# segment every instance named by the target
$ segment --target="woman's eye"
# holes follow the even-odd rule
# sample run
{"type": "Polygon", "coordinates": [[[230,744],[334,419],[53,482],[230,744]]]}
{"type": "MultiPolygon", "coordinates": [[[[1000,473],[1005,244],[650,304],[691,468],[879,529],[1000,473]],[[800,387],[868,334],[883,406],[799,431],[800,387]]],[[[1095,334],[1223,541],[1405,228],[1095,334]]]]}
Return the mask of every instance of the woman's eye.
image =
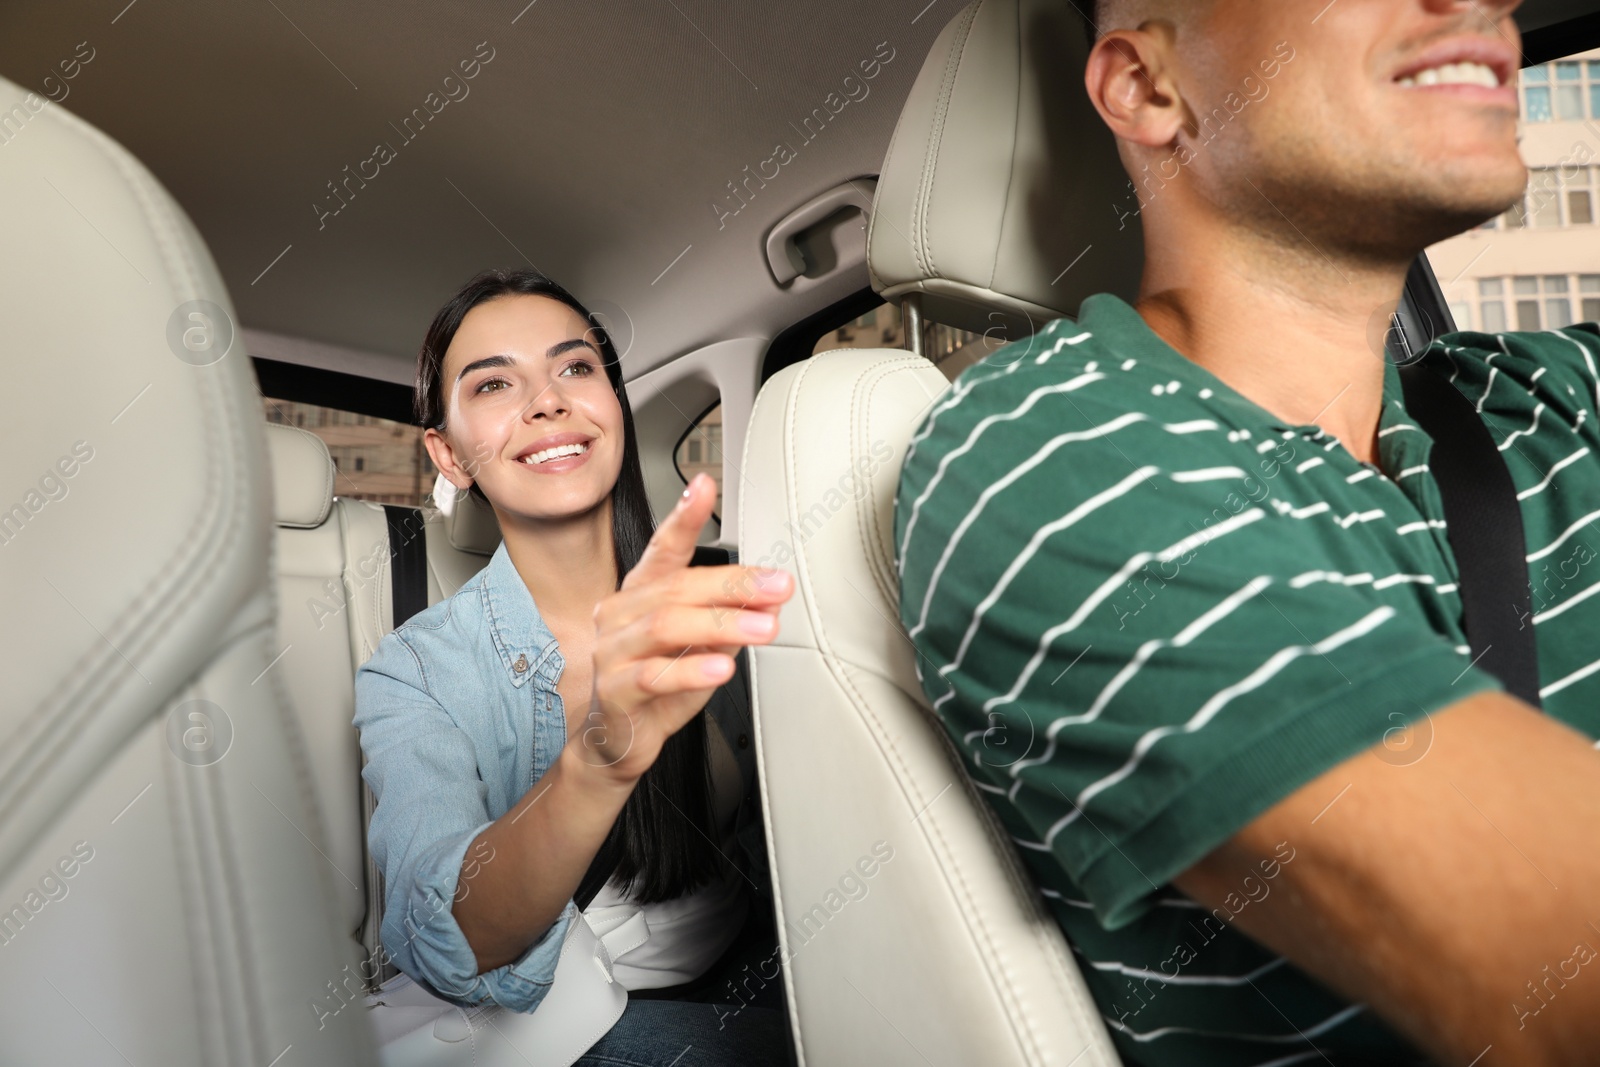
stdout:
{"type": "Polygon", "coordinates": [[[493,378],[480,383],[474,390],[474,394],[480,394],[488,392],[500,391],[490,387],[495,386],[504,386],[508,384],[502,379],[493,378]]]}
{"type": "Polygon", "coordinates": [[[560,373],[565,376],[569,372],[575,372],[573,376],[588,376],[594,373],[594,367],[590,362],[583,360],[578,360],[568,364],[560,373]]]}

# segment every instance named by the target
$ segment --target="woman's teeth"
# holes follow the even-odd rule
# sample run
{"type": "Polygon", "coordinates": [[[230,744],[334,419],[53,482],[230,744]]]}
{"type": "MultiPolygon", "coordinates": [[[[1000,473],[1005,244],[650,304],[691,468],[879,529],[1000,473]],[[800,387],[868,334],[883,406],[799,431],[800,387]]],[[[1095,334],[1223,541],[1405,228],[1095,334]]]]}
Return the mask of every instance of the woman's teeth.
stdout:
{"type": "Polygon", "coordinates": [[[532,465],[567,456],[581,454],[587,451],[589,447],[587,443],[576,443],[555,447],[531,454],[523,458],[522,462],[532,465]]]}

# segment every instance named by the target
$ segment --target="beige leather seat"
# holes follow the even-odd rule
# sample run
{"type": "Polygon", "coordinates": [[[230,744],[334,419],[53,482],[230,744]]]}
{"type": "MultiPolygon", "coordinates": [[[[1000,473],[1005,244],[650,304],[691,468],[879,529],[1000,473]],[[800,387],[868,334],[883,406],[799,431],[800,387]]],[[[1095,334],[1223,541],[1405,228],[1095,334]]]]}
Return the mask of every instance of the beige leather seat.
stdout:
{"type": "MultiPolygon", "coordinates": [[[[324,817],[341,926],[361,948],[361,960],[326,993],[325,1006],[332,1009],[335,995],[347,997],[371,990],[398,972],[378,952],[383,906],[381,872],[369,861],[366,828],[374,805],[360,773],[363,758],[354,724],[354,674],[393,626],[390,535],[383,506],[334,495],[336,472],[325,443],[317,436],[292,426],[267,424],[275,487],[280,666],[289,694],[312,750],[312,772],[324,817]]],[[[450,597],[489,561],[501,538],[492,512],[474,497],[464,495],[448,515],[431,508],[423,512],[428,604],[450,597]]]]}
{"type": "Polygon", "coordinates": [[[0,958],[0,1061],[7,1064],[344,1065],[376,1063],[374,1041],[359,1011],[318,1019],[307,1005],[351,957],[340,931],[325,826],[308,783],[311,758],[273,669],[275,608],[269,565],[272,493],[258,397],[227,292],[200,237],[172,199],[128,152],[56,105],[0,79],[0,110],[11,124],[0,164],[0,322],[4,322],[5,474],[0,481],[0,581],[7,609],[0,662],[0,958]]]}
{"type": "MultiPolygon", "coordinates": [[[[903,351],[829,352],[775,374],[756,400],[744,455],[747,492],[741,503],[742,555],[748,564],[785,566],[799,579],[775,644],[753,650],[756,733],[792,1018],[802,1061],[809,1064],[1110,1065],[1119,1061],[1066,942],[925,700],[911,644],[900,626],[892,548],[894,501],[899,468],[914,429],[948,384],[932,363],[903,351]]],[[[961,11],[939,37],[914,86],[880,177],[870,230],[869,257],[875,289],[893,299],[916,293],[930,317],[974,329],[1005,322],[1014,332],[1075,310],[1082,297],[1104,288],[1132,298],[1140,265],[1139,234],[1112,210],[1126,189],[1110,139],[1085,98],[1080,75],[1087,39],[1067,0],[979,0],[961,11]]]]}

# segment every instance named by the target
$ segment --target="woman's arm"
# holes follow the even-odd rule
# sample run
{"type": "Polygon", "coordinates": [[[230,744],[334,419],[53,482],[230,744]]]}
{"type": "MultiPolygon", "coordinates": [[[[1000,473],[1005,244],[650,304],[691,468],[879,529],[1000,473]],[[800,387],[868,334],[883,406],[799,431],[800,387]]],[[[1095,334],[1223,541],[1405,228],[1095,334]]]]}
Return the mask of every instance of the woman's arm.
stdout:
{"type": "Polygon", "coordinates": [[[477,836],[492,823],[473,739],[438,702],[429,689],[419,658],[400,631],[387,634],[356,676],[355,721],[366,762],[361,772],[379,802],[367,834],[373,858],[385,875],[382,949],[403,971],[445,997],[464,1003],[493,1002],[523,1013],[534,1010],[549,989],[565,930],[555,925],[515,961],[485,973],[451,912],[451,900],[459,890],[464,859],[477,836]]]}
{"type": "Polygon", "coordinates": [[[713,480],[697,475],[674,510],[658,528],[639,563],[624,578],[621,589],[597,605],[594,697],[588,717],[547,771],[519,802],[479,834],[465,854],[452,913],[476,955],[481,973],[520,957],[560,916],[641,775],[655,762],[665,740],[701,711],[716,688],[732,676],[738,646],[768,643],[777,633],[777,612],[793,591],[788,574],[738,566],[689,568],[695,542],[716,498],[713,480]]]}

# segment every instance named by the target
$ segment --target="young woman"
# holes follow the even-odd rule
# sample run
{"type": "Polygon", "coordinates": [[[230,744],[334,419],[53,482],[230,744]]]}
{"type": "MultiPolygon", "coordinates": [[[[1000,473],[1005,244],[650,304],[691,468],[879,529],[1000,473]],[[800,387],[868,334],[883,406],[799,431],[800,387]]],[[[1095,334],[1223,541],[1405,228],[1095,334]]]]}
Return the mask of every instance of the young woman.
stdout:
{"type": "MultiPolygon", "coordinates": [[[[444,479],[488,502],[503,538],[489,565],[451,597],[417,614],[384,638],[356,677],[356,721],[376,802],[369,845],[386,878],[383,946],[401,970],[444,998],[534,1012],[549,991],[564,940],[581,907],[617,919],[642,910],[644,943],[614,956],[615,979],[631,991],[665,987],[669,998],[726,958],[752,909],[750,886],[762,880],[756,864],[737,864],[736,822],[754,797],[740,773],[737,709],[747,707],[739,652],[776,635],[778,609],[793,591],[787,573],[734,566],[689,566],[695,542],[716,498],[713,480],[698,475],[660,527],[653,528],[617,353],[603,329],[565,289],[533,271],[490,271],[472,280],[441,309],[430,327],[417,364],[417,406],[429,453],[444,479]]],[[[622,1017],[578,1063],[660,1065],[782,1063],[788,1054],[781,1014],[713,988],[728,1005],[632,995],[622,1017]]]]}

